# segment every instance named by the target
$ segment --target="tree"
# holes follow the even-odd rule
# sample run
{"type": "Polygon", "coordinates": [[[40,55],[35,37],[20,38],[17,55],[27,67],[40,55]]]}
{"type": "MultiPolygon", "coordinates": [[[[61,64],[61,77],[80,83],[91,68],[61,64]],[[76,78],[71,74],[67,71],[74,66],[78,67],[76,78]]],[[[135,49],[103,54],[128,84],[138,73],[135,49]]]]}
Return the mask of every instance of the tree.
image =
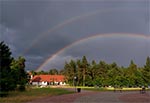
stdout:
{"type": "Polygon", "coordinates": [[[15,86],[9,84],[13,84],[13,79],[11,77],[11,72],[10,65],[12,61],[13,57],[12,59],[11,54],[9,47],[5,44],[3,43],[5,42],[0,42],[0,92],[7,92],[15,88],[13,87],[15,86]]]}
{"type": "Polygon", "coordinates": [[[104,61],[100,61],[98,65],[98,73],[101,79],[101,84],[104,86],[108,85],[108,73],[109,65],[104,61]]]}
{"type": "Polygon", "coordinates": [[[82,60],[82,64],[80,65],[82,65],[83,73],[83,86],[85,86],[85,81],[86,83],[85,79],[86,81],[86,75],[88,66],[88,62],[86,56],[83,56],[82,60]]]}
{"type": "Polygon", "coordinates": [[[94,59],[91,64],[90,63],[88,67],[87,74],[86,81],[88,81],[88,84],[86,85],[91,86],[97,86],[101,85],[101,79],[98,73],[99,73],[98,66],[98,65],[94,59]]]}
{"type": "Polygon", "coordinates": [[[68,83],[72,85],[74,80],[74,76],[75,76],[79,79],[77,79],[77,84],[80,86],[96,86],[94,85],[103,86],[109,86],[107,85],[116,86],[120,86],[131,87],[145,85],[150,85],[150,58],[148,57],[144,66],[139,68],[133,61],[132,59],[128,67],[122,67],[124,66],[119,67],[114,61],[112,64],[108,64],[104,61],[101,61],[97,64],[94,60],[90,63],[87,61],[86,56],[83,56],[82,59],[78,59],[77,61],[72,60],[68,63],[66,62],[63,72],[63,73],[66,77],[66,79],[68,82],[68,83]]]}
{"type": "Polygon", "coordinates": [[[78,79],[77,84],[80,86],[84,85],[83,84],[83,75],[82,64],[80,59],[78,59],[76,63],[77,65],[77,79],[78,77],[77,81],[78,79]]]}
{"type": "Polygon", "coordinates": [[[138,68],[138,69],[135,73],[136,77],[135,80],[135,84],[137,84],[137,86],[141,86],[144,85],[144,81],[142,75],[143,77],[142,72],[143,68],[138,68]]]}
{"type": "Polygon", "coordinates": [[[25,85],[28,81],[27,73],[26,73],[24,69],[25,69],[25,58],[24,58],[20,56],[19,58],[15,60],[15,58],[12,62],[11,65],[11,73],[13,77],[15,80],[14,84],[15,83],[17,86],[18,84],[18,89],[22,91],[23,90],[25,90],[25,85]]]}
{"type": "Polygon", "coordinates": [[[76,62],[73,60],[71,60],[69,64],[72,72],[73,84],[74,85],[76,86],[77,84],[77,69],[76,62]]]}
{"type": "Polygon", "coordinates": [[[33,70],[30,71],[33,76],[38,75],[36,74],[38,73],[33,70]]]}
{"type": "Polygon", "coordinates": [[[133,61],[132,59],[130,62],[129,68],[128,66],[127,73],[128,83],[130,87],[137,86],[139,84],[136,84],[136,78],[137,66],[133,61]]]}
{"type": "Polygon", "coordinates": [[[145,85],[150,85],[150,57],[147,57],[146,62],[146,64],[145,64],[142,72],[145,85]]]}
{"type": "Polygon", "coordinates": [[[48,72],[42,70],[38,72],[36,72],[38,76],[39,75],[44,74],[48,74],[48,72]]]}
{"type": "Polygon", "coordinates": [[[68,64],[66,61],[64,68],[64,73],[66,77],[67,81],[70,85],[74,85],[74,77],[76,73],[76,65],[75,61],[71,60],[68,64]]]}
{"type": "Polygon", "coordinates": [[[85,79],[88,79],[88,84],[86,85],[93,86],[97,84],[95,79],[96,73],[96,67],[97,65],[95,61],[93,59],[92,64],[89,64],[87,72],[87,78],[85,79]]]}
{"type": "Polygon", "coordinates": [[[115,62],[113,63],[108,67],[110,68],[107,73],[109,79],[108,80],[108,84],[114,86],[119,86],[120,84],[120,76],[122,75],[121,72],[121,71],[115,62]],[[115,74],[115,75],[114,76],[114,74],[115,74]]]}
{"type": "Polygon", "coordinates": [[[65,73],[64,69],[62,69],[58,71],[59,75],[65,75],[65,73]]]}
{"type": "Polygon", "coordinates": [[[58,75],[58,70],[56,69],[50,69],[49,72],[50,75],[58,75]]]}

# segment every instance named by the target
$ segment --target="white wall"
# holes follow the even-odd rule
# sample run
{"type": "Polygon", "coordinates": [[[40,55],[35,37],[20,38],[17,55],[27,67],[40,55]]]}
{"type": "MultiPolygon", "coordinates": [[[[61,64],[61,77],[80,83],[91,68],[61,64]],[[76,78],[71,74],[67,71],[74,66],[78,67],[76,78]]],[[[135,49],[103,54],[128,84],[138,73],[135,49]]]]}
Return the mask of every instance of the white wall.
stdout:
{"type": "MultiPolygon", "coordinates": [[[[32,85],[35,85],[46,86],[48,85],[48,82],[43,82],[45,81],[41,82],[32,82],[32,85]]],[[[59,85],[66,85],[66,83],[64,82],[59,82],[59,85]]],[[[54,82],[54,84],[58,84],[58,82],[54,82]]]]}

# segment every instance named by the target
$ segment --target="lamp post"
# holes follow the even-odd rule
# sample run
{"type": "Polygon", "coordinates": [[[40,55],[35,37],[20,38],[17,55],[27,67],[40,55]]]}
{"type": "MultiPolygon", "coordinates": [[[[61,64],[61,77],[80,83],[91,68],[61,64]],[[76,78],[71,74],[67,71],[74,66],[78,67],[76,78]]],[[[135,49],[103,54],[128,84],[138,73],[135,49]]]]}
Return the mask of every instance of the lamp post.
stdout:
{"type": "Polygon", "coordinates": [[[76,93],[76,82],[77,78],[78,77],[74,76],[74,81],[75,91],[76,93]]]}

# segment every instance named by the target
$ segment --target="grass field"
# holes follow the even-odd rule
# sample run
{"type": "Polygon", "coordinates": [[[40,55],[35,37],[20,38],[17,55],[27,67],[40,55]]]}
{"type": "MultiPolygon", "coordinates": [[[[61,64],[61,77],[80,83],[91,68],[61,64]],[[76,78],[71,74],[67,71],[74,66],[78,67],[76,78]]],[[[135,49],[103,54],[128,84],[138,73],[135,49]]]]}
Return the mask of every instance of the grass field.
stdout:
{"type": "MultiPolygon", "coordinates": [[[[67,86],[63,88],[80,88],[86,90],[100,91],[112,91],[115,89],[112,87],[93,87],[79,86],[74,87],[76,86],[67,86]]],[[[137,87],[138,88],[129,88],[125,87],[121,89],[121,90],[126,91],[136,91],[137,89],[137,91],[142,89],[137,87]]],[[[120,89],[121,88],[116,88],[116,90],[120,90],[120,89]]],[[[146,88],[146,90],[150,90],[150,88],[146,88]]]]}
{"type": "MultiPolygon", "coordinates": [[[[112,91],[116,90],[129,91],[140,91],[142,89],[140,88],[120,88],[122,89],[118,88],[114,89],[112,86],[112,88],[108,87],[104,88],[93,88],[95,87],[91,88],[93,87],[90,88],[82,87],[82,89],[87,90],[100,91],[112,91]]],[[[146,90],[150,90],[150,89],[146,88],[146,90]]]]}
{"type": "Polygon", "coordinates": [[[31,88],[23,92],[14,91],[9,93],[10,94],[6,97],[0,98],[0,103],[22,103],[33,100],[34,99],[41,98],[47,96],[59,95],[73,93],[73,92],[63,89],[59,88],[31,88]]]}

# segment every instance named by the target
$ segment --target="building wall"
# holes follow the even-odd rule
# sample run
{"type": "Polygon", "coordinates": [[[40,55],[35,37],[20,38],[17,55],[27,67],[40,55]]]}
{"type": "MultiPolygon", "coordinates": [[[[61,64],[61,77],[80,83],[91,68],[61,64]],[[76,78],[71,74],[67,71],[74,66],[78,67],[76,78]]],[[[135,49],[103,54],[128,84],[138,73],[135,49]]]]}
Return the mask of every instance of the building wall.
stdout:
{"type": "Polygon", "coordinates": [[[32,85],[39,85],[39,83],[37,82],[32,82],[32,85]]]}
{"type": "Polygon", "coordinates": [[[41,86],[54,85],[65,85],[67,84],[64,82],[54,82],[54,84],[52,82],[50,83],[46,82],[42,81],[44,82],[32,82],[32,85],[36,85],[39,86],[37,85],[41,86]]]}

